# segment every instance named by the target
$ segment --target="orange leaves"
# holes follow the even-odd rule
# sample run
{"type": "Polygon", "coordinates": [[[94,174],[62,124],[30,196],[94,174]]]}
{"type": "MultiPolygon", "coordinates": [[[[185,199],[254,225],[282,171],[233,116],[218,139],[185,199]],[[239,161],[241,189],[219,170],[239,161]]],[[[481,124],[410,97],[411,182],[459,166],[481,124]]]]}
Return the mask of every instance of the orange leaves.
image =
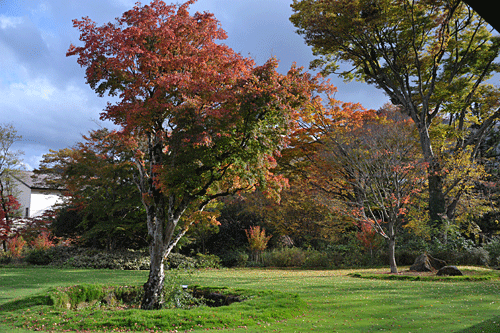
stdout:
{"type": "Polygon", "coordinates": [[[264,250],[267,246],[268,241],[269,241],[272,236],[266,236],[264,227],[261,230],[260,226],[250,226],[250,228],[246,230],[245,231],[246,235],[249,242],[249,247],[250,251],[255,252],[260,252],[264,250]]]}
{"type": "Polygon", "coordinates": [[[143,7],[137,6],[123,14],[114,24],[110,23],[99,27],[88,18],[74,21],[74,26],[81,31],[80,39],[86,44],[80,47],[71,46],[66,55],[77,55],[79,64],[86,68],[87,81],[100,96],[107,92],[111,95],[120,94],[122,101],[115,106],[109,106],[102,116],[126,127],[139,126],[146,128],[165,116],[165,112],[175,115],[176,111],[182,111],[182,102],[192,96],[213,96],[214,87],[232,86],[236,79],[248,75],[252,61],[242,57],[223,45],[218,45],[215,40],[227,38],[212,14],[204,13],[191,16],[187,10],[192,1],[187,2],[180,6],[168,5],[161,1],[154,1],[143,7]]]}
{"type": "MultiPolygon", "coordinates": [[[[90,19],[75,20],[83,46],[71,46],[67,55],[76,55],[80,65],[86,68],[87,83],[99,94],[119,95],[118,101],[107,106],[100,116],[123,127],[120,134],[136,152],[132,155],[140,174],[139,183],[150,222],[166,217],[171,232],[182,216],[204,208],[211,200],[241,191],[251,191],[258,188],[277,199],[281,190],[287,185],[286,178],[273,172],[280,150],[287,146],[289,133],[296,129],[297,113],[318,99],[317,94],[334,90],[318,76],[314,77],[293,66],[286,76],[277,72],[278,60],[271,58],[261,66],[256,66],[252,59],[243,57],[218,41],[227,37],[217,21],[210,13],[189,14],[188,7],[194,0],[178,5],[167,5],[161,1],[155,0],[146,6],[137,5],[112,23],[98,27],[90,19]],[[154,215],[162,210],[169,210],[159,217],[154,215]]],[[[169,239],[170,235],[164,235],[160,239],[169,239]]]]}
{"type": "Polygon", "coordinates": [[[418,144],[414,139],[412,122],[399,115],[399,110],[387,106],[382,111],[364,110],[359,104],[345,103],[330,98],[328,106],[316,104],[316,109],[311,109],[302,120],[300,130],[295,131],[292,143],[298,152],[294,155],[288,154],[294,158],[293,164],[295,168],[300,168],[305,177],[323,201],[338,205],[337,200],[348,206],[354,218],[361,223],[371,224],[379,234],[386,235],[386,223],[393,226],[403,223],[409,207],[424,184],[425,176],[425,166],[421,161],[418,144]]]}

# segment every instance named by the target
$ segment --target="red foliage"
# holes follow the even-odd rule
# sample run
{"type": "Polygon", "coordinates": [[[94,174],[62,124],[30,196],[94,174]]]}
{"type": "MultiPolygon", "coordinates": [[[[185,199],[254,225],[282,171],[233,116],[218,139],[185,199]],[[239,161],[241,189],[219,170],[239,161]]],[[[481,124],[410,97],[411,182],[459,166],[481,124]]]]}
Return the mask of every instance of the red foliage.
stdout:
{"type": "Polygon", "coordinates": [[[358,225],[360,229],[361,230],[356,233],[356,236],[361,243],[367,250],[373,249],[377,246],[376,245],[377,232],[371,223],[367,222],[362,222],[358,223],[358,225]]]}
{"type": "Polygon", "coordinates": [[[12,216],[20,207],[19,203],[15,197],[9,194],[5,199],[0,206],[0,240],[3,241],[8,239],[11,237],[12,229],[11,231],[13,221],[12,216]]]}
{"type": "Polygon", "coordinates": [[[12,255],[13,256],[17,258],[21,256],[23,248],[28,243],[22,238],[24,237],[20,236],[16,235],[14,238],[10,239],[8,243],[7,244],[8,249],[12,255]]]}
{"type": "Polygon", "coordinates": [[[81,31],[80,39],[85,42],[84,46],[71,46],[66,55],[77,55],[79,64],[86,69],[87,82],[99,94],[119,95],[119,102],[109,105],[100,116],[122,126],[123,139],[134,145],[139,163],[145,168],[150,163],[148,177],[156,189],[151,191],[143,191],[143,198],[148,199],[158,189],[163,195],[177,198],[173,204],[184,206],[197,199],[223,195],[217,192],[234,192],[238,190],[251,190],[257,186],[270,189],[270,193],[278,192],[287,183],[283,178],[268,171],[277,166],[274,157],[287,143],[287,134],[293,130],[297,114],[313,99],[313,94],[334,89],[329,85],[295,67],[291,68],[287,75],[277,73],[277,59],[271,59],[261,66],[256,66],[252,59],[243,57],[219,41],[227,37],[212,14],[204,12],[190,15],[188,7],[196,1],[192,0],[180,5],[167,5],[162,1],[154,0],[149,5],[133,7],[114,23],[98,26],[88,18],[74,21],[74,26],[81,31]]]}
{"type": "Polygon", "coordinates": [[[54,242],[51,240],[49,232],[45,231],[42,231],[31,243],[32,248],[36,249],[37,250],[44,250],[49,248],[55,246],[54,242]]]}
{"type": "Polygon", "coordinates": [[[72,21],[81,33],[80,38],[85,44],[79,47],[71,45],[66,55],[77,55],[79,64],[86,69],[87,83],[101,96],[106,94],[120,97],[115,104],[108,104],[101,117],[122,127],[121,135],[134,147],[140,176],[138,182],[148,217],[148,230],[152,240],[162,240],[163,246],[151,246],[159,252],[151,256],[164,257],[165,251],[180,218],[186,213],[203,209],[211,200],[240,191],[250,191],[258,187],[273,194],[286,184],[284,178],[271,172],[277,166],[274,157],[287,143],[287,136],[294,128],[298,113],[309,104],[315,94],[332,88],[294,66],[284,76],[276,71],[278,63],[274,57],[261,66],[256,66],[252,59],[243,57],[219,41],[227,37],[212,14],[206,12],[190,15],[188,8],[195,0],[179,5],[167,5],[162,1],[154,0],[148,5],[136,6],[111,23],[99,27],[88,18],[72,21]]]}

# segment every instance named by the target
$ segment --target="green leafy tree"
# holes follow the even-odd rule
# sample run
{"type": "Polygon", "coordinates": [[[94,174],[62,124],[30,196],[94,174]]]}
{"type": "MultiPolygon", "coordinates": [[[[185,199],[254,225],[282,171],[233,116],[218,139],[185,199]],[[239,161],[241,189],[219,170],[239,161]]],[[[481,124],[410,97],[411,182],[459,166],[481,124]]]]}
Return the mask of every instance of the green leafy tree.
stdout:
{"type": "Polygon", "coordinates": [[[71,237],[74,231],[78,232],[80,243],[113,250],[117,248],[138,248],[146,245],[146,218],[140,199],[139,192],[133,177],[137,176],[133,153],[117,134],[106,129],[91,131],[76,147],[52,151],[44,156],[37,171],[53,177],[48,177],[54,186],[62,187],[67,190],[66,203],[66,208],[60,211],[65,220],[59,222],[60,218],[56,218],[53,228],[56,234],[65,234],[71,237]],[[71,214],[77,216],[75,230],[64,230],[71,214]]]}
{"type": "Polygon", "coordinates": [[[317,81],[293,66],[286,76],[276,72],[277,62],[274,58],[259,66],[217,41],[227,37],[211,13],[190,14],[187,9],[195,0],[172,6],[156,0],[145,6],[138,5],[126,12],[115,22],[98,27],[88,18],[74,21],[74,26],[80,30],[83,46],[70,46],[67,56],[78,55],[78,63],[86,69],[87,83],[100,95],[118,95],[118,101],[105,109],[101,116],[123,127],[122,134],[132,144],[136,139],[135,151],[136,165],[139,172],[138,185],[146,212],[151,263],[148,282],[144,286],[145,292],[141,309],[157,309],[161,307],[164,281],[164,258],[194,220],[182,217],[204,209],[206,205],[214,199],[240,191],[252,190],[256,187],[274,189],[276,193],[284,184],[284,178],[270,172],[276,164],[274,156],[285,144],[286,135],[293,125],[294,112],[308,102],[314,89],[319,88],[317,81]],[[176,227],[181,233],[174,237],[176,227]],[[187,226],[178,227],[184,220],[187,226]]]}
{"type": "Polygon", "coordinates": [[[500,40],[482,18],[463,2],[458,0],[431,1],[387,0],[295,0],[292,7],[295,12],[290,19],[318,57],[312,64],[313,67],[322,68],[324,74],[337,72],[347,80],[355,79],[372,84],[386,93],[394,104],[401,106],[401,111],[411,117],[417,127],[421,149],[425,160],[428,164],[428,205],[430,219],[437,228],[443,216],[453,220],[458,201],[465,191],[459,182],[444,183],[447,173],[442,160],[468,149],[471,164],[475,159],[486,133],[500,117],[499,90],[486,82],[500,69],[496,61],[499,54],[500,40]],[[447,137],[447,144],[439,146],[439,132],[447,137]],[[339,67],[340,63],[353,65],[349,68],[339,67]]]}
{"type": "Polygon", "coordinates": [[[16,189],[13,185],[13,178],[22,166],[22,162],[20,158],[22,151],[13,151],[12,145],[21,139],[21,137],[12,125],[5,124],[3,125],[0,124],[0,239],[5,252],[7,248],[6,240],[12,236],[12,230],[13,218],[19,214],[19,203],[16,198],[16,189]]]}

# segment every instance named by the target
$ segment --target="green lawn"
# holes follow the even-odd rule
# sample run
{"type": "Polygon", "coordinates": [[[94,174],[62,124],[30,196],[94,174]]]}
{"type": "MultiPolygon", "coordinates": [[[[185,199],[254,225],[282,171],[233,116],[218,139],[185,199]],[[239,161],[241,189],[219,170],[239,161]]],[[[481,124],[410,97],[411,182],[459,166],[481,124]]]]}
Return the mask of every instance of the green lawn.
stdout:
{"type": "MultiPolygon", "coordinates": [[[[182,275],[182,283],[206,286],[222,286],[263,291],[275,291],[298,294],[305,303],[291,318],[284,320],[250,320],[244,311],[255,311],[256,318],[262,310],[255,304],[243,302],[229,307],[205,309],[201,312],[184,312],[177,310],[162,310],[162,316],[185,316],[197,314],[202,318],[198,322],[200,332],[217,328],[217,320],[209,320],[233,313],[232,322],[224,325],[234,332],[396,332],[500,332],[500,296],[500,280],[475,282],[465,281],[454,282],[365,279],[347,277],[354,270],[273,270],[251,269],[198,270],[192,274],[182,275]],[[241,313],[241,323],[233,314],[241,313]]],[[[38,268],[0,268],[0,307],[15,300],[42,293],[51,287],[84,283],[117,284],[143,284],[147,278],[147,271],[80,270],[38,268]]],[[[4,311],[0,313],[0,332],[26,332],[25,330],[13,329],[10,323],[13,315],[18,319],[31,315],[39,321],[51,311],[49,306],[33,306],[32,308],[15,311],[4,311]]],[[[127,313],[136,325],[141,325],[143,311],[136,310],[127,313]]],[[[58,314],[77,318],[80,314],[70,311],[58,314]]],[[[109,311],[103,315],[111,318],[115,315],[109,311]]],[[[94,311],[93,316],[102,315],[101,311],[94,311]]],[[[280,304],[280,299],[274,299],[275,304],[280,304]]]]}

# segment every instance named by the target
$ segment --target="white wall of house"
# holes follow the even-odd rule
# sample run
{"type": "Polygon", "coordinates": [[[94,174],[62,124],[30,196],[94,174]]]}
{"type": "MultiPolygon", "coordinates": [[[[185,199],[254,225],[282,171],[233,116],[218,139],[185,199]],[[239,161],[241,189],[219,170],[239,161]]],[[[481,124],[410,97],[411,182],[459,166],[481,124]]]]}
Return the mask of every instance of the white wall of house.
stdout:
{"type": "Polygon", "coordinates": [[[29,211],[30,217],[37,217],[43,215],[44,212],[54,206],[54,205],[62,202],[62,196],[60,193],[56,193],[48,191],[42,190],[33,189],[31,193],[31,202],[29,211]]]}
{"type": "Polygon", "coordinates": [[[14,192],[17,199],[21,206],[20,210],[22,218],[33,217],[38,217],[58,203],[62,202],[63,195],[61,190],[56,189],[42,188],[38,185],[33,183],[32,179],[27,179],[33,174],[30,172],[23,172],[21,179],[12,179],[16,187],[14,192]]]}
{"type": "Polygon", "coordinates": [[[22,217],[29,217],[31,204],[31,189],[27,186],[21,182],[15,181],[16,189],[14,194],[18,201],[20,205],[21,218],[22,217]]]}

